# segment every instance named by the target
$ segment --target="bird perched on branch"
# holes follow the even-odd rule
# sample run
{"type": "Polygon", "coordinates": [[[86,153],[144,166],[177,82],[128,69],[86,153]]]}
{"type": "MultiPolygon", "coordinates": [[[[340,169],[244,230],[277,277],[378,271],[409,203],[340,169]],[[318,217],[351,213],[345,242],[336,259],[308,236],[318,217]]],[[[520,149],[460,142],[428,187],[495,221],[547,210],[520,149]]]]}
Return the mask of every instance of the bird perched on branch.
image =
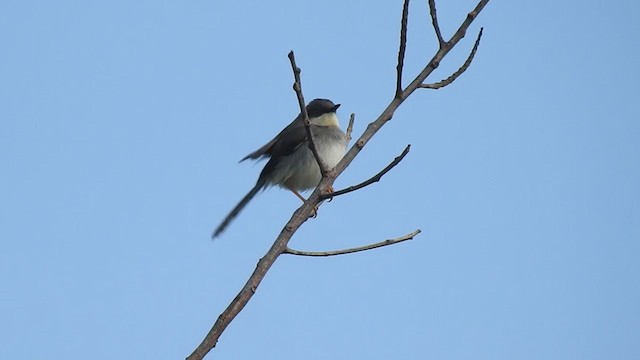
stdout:
{"type": "MultiPolygon", "coordinates": [[[[256,160],[262,158],[269,158],[255,185],[229,213],[212,234],[212,238],[219,236],[230,223],[259,191],[271,186],[276,185],[291,191],[304,202],[305,198],[298,192],[308,190],[316,187],[320,181],[322,176],[317,162],[309,146],[309,142],[304,123],[304,116],[301,112],[296,118],[268,143],[244,157],[241,161],[248,159],[256,160]]],[[[306,107],[315,146],[322,161],[331,169],[341,160],[345,153],[347,142],[345,134],[340,128],[336,112],[340,105],[326,99],[314,99],[306,107]]]]}

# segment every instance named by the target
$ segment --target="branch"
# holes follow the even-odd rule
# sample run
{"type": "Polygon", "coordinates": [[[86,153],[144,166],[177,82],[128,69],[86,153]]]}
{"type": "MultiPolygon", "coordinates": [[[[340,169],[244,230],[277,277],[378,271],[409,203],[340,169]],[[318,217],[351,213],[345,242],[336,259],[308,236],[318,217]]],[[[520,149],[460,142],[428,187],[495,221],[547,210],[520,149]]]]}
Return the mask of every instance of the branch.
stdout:
{"type": "MultiPolygon", "coordinates": [[[[421,85],[453,47],[463,38],[467,29],[490,0],[481,0],[467,16],[450,40],[441,47],[425,67],[407,87],[399,95],[396,90],[396,95],[378,117],[375,121],[369,124],[364,132],[336,166],[324,176],[316,188],[302,206],[294,212],[291,218],[283,228],[267,253],[259,261],[254,271],[238,294],[220,315],[206,336],[193,352],[187,359],[191,360],[202,359],[217,343],[220,336],[231,322],[246,305],[256,291],[260,283],[279,255],[287,249],[287,245],[293,235],[315,210],[315,206],[322,200],[321,195],[322,189],[327,189],[334,183],[336,178],[345,170],[369,141],[392,117],[397,108],[421,85]]],[[[300,92],[298,99],[303,115],[308,118],[308,114],[304,115],[306,108],[300,92]]],[[[404,51],[401,39],[399,60],[404,58],[404,51]]],[[[397,67],[399,75],[403,72],[400,62],[397,67]]],[[[292,60],[294,74],[297,68],[292,60]]],[[[405,8],[407,8],[408,0],[405,0],[405,8]]],[[[406,23],[403,30],[406,34],[406,23]]],[[[403,16],[405,23],[407,18],[403,16]]]]}
{"type": "Polygon", "coordinates": [[[401,25],[400,40],[398,56],[398,61],[396,69],[397,71],[397,76],[395,98],[400,98],[402,94],[402,77],[404,61],[405,54],[406,48],[407,28],[408,18],[408,12],[409,4],[410,0],[405,0],[403,6],[401,25]]]}
{"type": "Polygon", "coordinates": [[[394,167],[402,161],[405,156],[409,153],[411,144],[408,144],[401,154],[397,157],[386,167],[381,171],[369,179],[359,184],[352,186],[347,187],[347,188],[330,193],[321,195],[322,200],[331,198],[355,191],[365,187],[376,182],[380,181],[381,178],[394,167]]]}
{"type": "Polygon", "coordinates": [[[451,39],[444,44],[436,53],[425,67],[407,87],[403,91],[402,98],[404,99],[410,95],[423,84],[426,78],[438,67],[440,62],[457,44],[465,35],[468,28],[487,4],[490,0],[480,0],[474,9],[468,13],[465,19],[451,38],[451,39]]]}
{"type": "Polygon", "coordinates": [[[323,257],[340,255],[347,254],[369,250],[398,243],[409,240],[411,240],[422,231],[419,229],[411,233],[395,239],[389,239],[379,242],[359,247],[344,249],[340,250],[320,252],[306,251],[295,250],[287,247],[284,252],[285,254],[289,254],[301,256],[318,257],[323,257]]]}
{"type": "Polygon", "coordinates": [[[440,28],[438,22],[436,8],[435,4],[435,0],[429,0],[428,2],[430,10],[430,15],[432,19],[432,24],[439,43],[439,47],[442,48],[445,44],[445,42],[442,36],[440,28]]]}
{"type": "Polygon", "coordinates": [[[350,119],[348,125],[345,135],[348,144],[350,142],[352,138],[351,136],[354,124],[355,118],[355,114],[353,113],[350,114],[350,119]]]}
{"type": "Polygon", "coordinates": [[[471,52],[466,60],[462,66],[455,72],[447,78],[438,82],[429,84],[421,84],[419,88],[435,89],[439,89],[448,85],[453,82],[468,69],[473,60],[479,46],[483,31],[483,28],[481,28],[471,52]]]}
{"type": "Polygon", "coordinates": [[[324,176],[329,170],[327,165],[320,156],[317,149],[313,132],[310,125],[310,122],[306,108],[306,103],[302,92],[300,74],[301,70],[297,66],[295,60],[294,52],[290,51],[288,55],[294,76],[294,81],[293,88],[296,93],[298,102],[306,131],[309,141],[308,145],[314,156],[322,174],[324,176]]]}

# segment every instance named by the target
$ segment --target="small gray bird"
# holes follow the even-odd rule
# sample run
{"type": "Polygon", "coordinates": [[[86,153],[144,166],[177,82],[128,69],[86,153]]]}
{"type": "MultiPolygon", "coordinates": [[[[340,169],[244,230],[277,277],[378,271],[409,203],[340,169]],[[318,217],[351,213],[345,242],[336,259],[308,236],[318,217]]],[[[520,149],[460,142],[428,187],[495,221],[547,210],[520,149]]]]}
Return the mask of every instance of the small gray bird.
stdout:
{"type": "MultiPolygon", "coordinates": [[[[275,185],[288,189],[303,201],[305,200],[298,191],[308,190],[316,187],[321,179],[321,172],[313,154],[308,145],[308,141],[302,112],[273,139],[257,150],[249,154],[241,160],[271,157],[261,172],[256,184],[230,212],[213,233],[212,238],[219,236],[230,223],[259,191],[275,185]]],[[[341,160],[345,153],[347,142],[346,136],[340,128],[336,112],[340,105],[326,99],[315,99],[306,106],[315,145],[321,158],[329,168],[333,168],[341,160]]]]}

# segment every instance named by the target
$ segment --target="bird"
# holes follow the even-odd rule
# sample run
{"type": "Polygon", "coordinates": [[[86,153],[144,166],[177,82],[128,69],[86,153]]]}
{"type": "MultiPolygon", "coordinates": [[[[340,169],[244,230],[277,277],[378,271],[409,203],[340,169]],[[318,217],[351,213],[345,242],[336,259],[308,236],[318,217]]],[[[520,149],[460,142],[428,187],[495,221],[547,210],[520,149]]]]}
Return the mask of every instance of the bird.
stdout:
{"type": "MultiPolygon", "coordinates": [[[[304,123],[304,116],[301,112],[296,118],[270,141],[261,147],[242,158],[240,162],[250,159],[255,160],[270,158],[261,172],[254,186],[229,213],[213,232],[212,239],[220,236],[229,225],[256,194],[269,187],[276,186],[289,190],[304,202],[306,199],[298,192],[315,188],[323,177],[313,153],[310,149],[306,129],[304,123]]],[[[341,130],[336,111],[342,104],[334,104],[331,100],[318,98],[311,101],[306,106],[310,126],[314,139],[314,144],[320,157],[330,170],[342,159],[346,151],[347,139],[345,133],[341,130]]]]}

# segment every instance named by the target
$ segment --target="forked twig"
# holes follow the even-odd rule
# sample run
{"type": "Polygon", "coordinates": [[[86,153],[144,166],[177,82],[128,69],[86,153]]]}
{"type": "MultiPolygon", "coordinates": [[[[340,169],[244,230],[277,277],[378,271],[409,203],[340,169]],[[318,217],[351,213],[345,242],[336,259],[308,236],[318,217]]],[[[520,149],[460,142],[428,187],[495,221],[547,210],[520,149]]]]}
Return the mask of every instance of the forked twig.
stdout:
{"type": "Polygon", "coordinates": [[[483,28],[481,28],[475,42],[471,52],[462,66],[455,72],[447,78],[438,82],[429,84],[421,84],[419,88],[435,89],[439,89],[448,85],[452,83],[469,68],[474,58],[480,43],[481,38],[483,33],[483,28]]]}

